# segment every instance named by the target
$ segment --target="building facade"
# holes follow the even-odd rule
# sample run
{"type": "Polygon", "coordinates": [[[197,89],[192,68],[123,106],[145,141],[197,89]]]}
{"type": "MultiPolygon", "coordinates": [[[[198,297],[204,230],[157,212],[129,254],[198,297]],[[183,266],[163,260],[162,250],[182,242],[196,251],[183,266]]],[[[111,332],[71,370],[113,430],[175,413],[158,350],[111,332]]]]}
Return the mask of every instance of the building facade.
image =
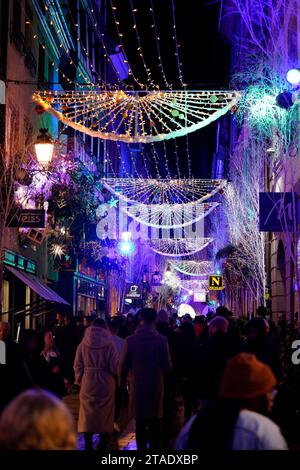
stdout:
{"type": "MultiPolygon", "coordinates": [[[[89,171],[93,172],[96,167],[102,176],[108,173],[105,142],[65,128],[57,121],[33,103],[32,95],[36,89],[63,90],[76,90],[94,83],[117,83],[126,78],[127,70],[106,30],[106,2],[101,0],[50,1],[46,0],[13,0],[0,3],[1,38],[0,45],[0,69],[1,111],[0,146],[5,155],[4,168],[17,159],[20,152],[24,155],[21,165],[25,167],[30,160],[35,158],[33,145],[41,128],[47,128],[50,135],[65,146],[65,153],[69,152],[89,171]]],[[[18,228],[1,227],[2,262],[1,267],[2,319],[10,321],[15,328],[18,323],[27,328],[52,322],[54,311],[64,309],[74,314],[79,310],[103,313],[107,310],[106,280],[101,273],[97,273],[83,263],[79,256],[75,257],[73,268],[56,270],[54,260],[48,249],[49,231],[41,229],[31,236],[22,234],[18,228]],[[48,297],[43,290],[43,286],[49,288],[48,297]],[[64,289],[59,288],[66,281],[64,289]]],[[[119,159],[112,157],[114,171],[118,172],[119,159]]],[[[14,180],[23,184],[25,179],[15,173],[14,180]]],[[[40,201],[36,201],[35,208],[43,208],[40,201]]],[[[51,199],[45,209],[50,205],[48,220],[51,212],[51,199]]]]}

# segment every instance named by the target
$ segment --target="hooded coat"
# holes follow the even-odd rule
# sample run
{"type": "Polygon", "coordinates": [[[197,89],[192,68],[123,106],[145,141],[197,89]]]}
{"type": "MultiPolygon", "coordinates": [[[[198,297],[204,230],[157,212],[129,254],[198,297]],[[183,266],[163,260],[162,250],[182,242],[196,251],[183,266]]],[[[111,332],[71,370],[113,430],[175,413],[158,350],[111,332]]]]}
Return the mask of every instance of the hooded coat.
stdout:
{"type": "Polygon", "coordinates": [[[91,326],[86,329],[83,340],[79,345],[77,349],[74,364],[75,379],[76,383],[80,384],[80,402],[78,428],[78,432],[103,433],[109,433],[113,431],[114,413],[114,404],[115,382],[114,377],[118,371],[119,356],[109,332],[103,328],[95,326],[91,326]]]}
{"type": "Polygon", "coordinates": [[[145,419],[157,417],[161,417],[163,413],[164,381],[164,373],[171,371],[171,362],[167,338],[159,334],[153,325],[144,324],[137,329],[135,333],[125,339],[121,363],[121,371],[123,382],[126,378],[129,371],[130,372],[129,389],[129,415],[138,419],[145,419]]]}

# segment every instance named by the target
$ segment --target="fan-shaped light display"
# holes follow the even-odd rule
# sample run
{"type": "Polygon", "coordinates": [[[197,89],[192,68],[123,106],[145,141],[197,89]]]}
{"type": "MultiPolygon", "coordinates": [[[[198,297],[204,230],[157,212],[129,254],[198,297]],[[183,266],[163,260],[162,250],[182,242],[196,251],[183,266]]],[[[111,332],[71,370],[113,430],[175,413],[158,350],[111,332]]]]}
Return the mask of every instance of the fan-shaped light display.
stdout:
{"type": "Polygon", "coordinates": [[[226,180],[216,179],[217,180],[201,179],[153,179],[131,178],[106,178],[102,180],[103,185],[112,193],[116,195],[121,199],[127,202],[145,204],[165,204],[169,205],[174,204],[199,203],[210,198],[226,185],[226,180]]]}
{"type": "Polygon", "coordinates": [[[185,275],[192,276],[205,276],[214,273],[214,263],[210,261],[205,261],[183,260],[170,260],[169,264],[172,268],[181,273],[185,275]]]}
{"type": "Polygon", "coordinates": [[[183,238],[181,239],[153,239],[149,240],[150,247],[154,252],[164,256],[177,257],[185,256],[194,254],[202,250],[210,244],[214,240],[211,238],[183,238]]]}
{"type": "Polygon", "coordinates": [[[122,207],[122,210],[130,217],[142,224],[153,227],[160,228],[176,228],[185,227],[202,219],[220,204],[213,202],[211,203],[202,203],[196,204],[192,203],[182,204],[174,204],[150,205],[136,204],[129,207],[122,207]]]}
{"type": "Polygon", "coordinates": [[[180,279],[180,288],[188,292],[192,292],[190,291],[197,292],[204,291],[208,292],[208,280],[200,279],[191,280],[189,279],[180,279]]]}
{"type": "Polygon", "coordinates": [[[121,90],[111,91],[101,91],[93,89],[85,91],[66,91],[62,90],[48,91],[38,91],[34,93],[33,100],[38,103],[47,111],[56,117],[66,125],[93,137],[129,143],[138,142],[150,143],[183,136],[206,126],[223,115],[234,106],[239,98],[238,92],[224,91],[128,91],[121,90]]]}

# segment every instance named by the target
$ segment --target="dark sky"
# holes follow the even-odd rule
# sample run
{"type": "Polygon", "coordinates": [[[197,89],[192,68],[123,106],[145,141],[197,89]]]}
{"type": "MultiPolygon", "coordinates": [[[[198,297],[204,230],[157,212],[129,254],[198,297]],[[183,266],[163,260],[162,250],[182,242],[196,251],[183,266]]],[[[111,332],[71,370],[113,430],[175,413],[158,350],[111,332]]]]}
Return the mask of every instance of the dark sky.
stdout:
{"type": "MultiPolygon", "coordinates": [[[[188,89],[224,89],[228,88],[229,66],[229,47],[222,40],[218,33],[219,3],[202,0],[175,0],[176,14],[176,28],[178,44],[180,44],[179,54],[182,65],[183,81],[188,84],[188,89]]],[[[167,80],[174,84],[173,89],[181,89],[177,64],[175,42],[173,36],[172,0],[152,0],[159,40],[162,62],[167,80]]],[[[152,26],[151,0],[132,0],[133,7],[137,9],[135,13],[137,28],[146,65],[151,71],[153,80],[160,85],[161,89],[165,88],[160,68],[156,42],[152,26]]],[[[130,0],[113,0],[120,30],[123,35],[122,39],[126,55],[134,73],[145,83],[147,78],[141,58],[137,50],[139,46],[137,41],[136,32],[133,28],[133,20],[130,0]]],[[[210,177],[212,156],[215,148],[216,124],[211,124],[205,128],[190,134],[188,138],[192,165],[192,172],[195,177],[210,177]]],[[[188,176],[186,153],[186,137],[180,137],[177,142],[181,165],[181,172],[188,176]]],[[[171,170],[175,173],[174,141],[166,142],[168,158],[171,164],[171,170]]],[[[113,35],[116,31],[115,24],[112,20],[110,28],[113,35]]],[[[108,0],[108,18],[111,18],[110,0],[108,0]]],[[[162,147],[159,143],[156,149],[161,156],[162,147]]]]}

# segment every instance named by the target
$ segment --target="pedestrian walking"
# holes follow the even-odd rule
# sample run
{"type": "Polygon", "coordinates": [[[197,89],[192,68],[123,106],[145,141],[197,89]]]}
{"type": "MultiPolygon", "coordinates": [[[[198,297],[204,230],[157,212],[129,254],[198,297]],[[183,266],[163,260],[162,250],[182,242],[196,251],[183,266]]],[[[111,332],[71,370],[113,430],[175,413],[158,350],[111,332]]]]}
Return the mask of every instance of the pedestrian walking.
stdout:
{"type": "Polygon", "coordinates": [[[129,372],[130,373],[129,390],[129,415],[136,418],[136,439],[138,450],[145,450],[148,442],[150,450],[159,448],[160,430],[160,419],[163,414],[164,382],[164,374],[171,370],[171,362],[167,338],[159,334],[155,327],[156,311],[150,308],[145,308],[140,311],[140,326],[136,329],[135,333],[125,339],[124,347],[121,362],[121,370],[122,384],[126,381],[129,372]]]}
{"type": "Polygon", "coordinates": [[[114,413],[115,380],[118,370],[118,353],[109,332],[105,327],[105,322],[100,319],[96,319],[90,327],[86,328],[83,340],[79,345],[77,349],[74,363],[75,381],[80,387],[80,392],[79,396],[80,402],[78,428],[78,432],[84,433],[85,445],[85,450],[92,450],[93,446],[93,434],[100,434],[100,439],[99,450],[106,450],[109,434],[113,431],[114,413]]]}

